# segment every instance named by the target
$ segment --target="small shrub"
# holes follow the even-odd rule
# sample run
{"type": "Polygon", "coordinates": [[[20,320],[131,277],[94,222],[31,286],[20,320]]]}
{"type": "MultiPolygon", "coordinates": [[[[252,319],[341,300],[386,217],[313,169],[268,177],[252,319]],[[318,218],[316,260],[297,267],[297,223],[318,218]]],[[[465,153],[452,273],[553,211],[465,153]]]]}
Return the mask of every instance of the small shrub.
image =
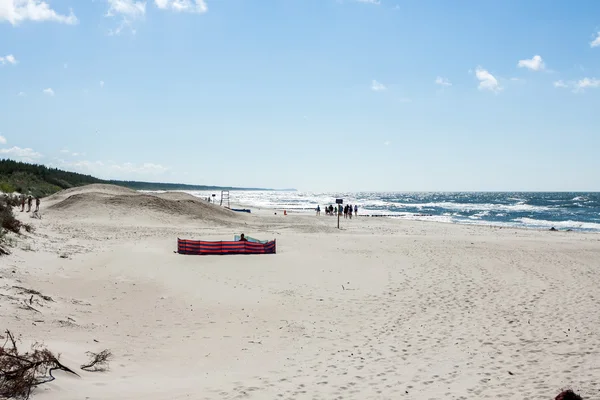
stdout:
{"type": "Polygon", "coordinates": [[[15,233],[19,233],[22,225],[20,221],[15,218],[12,207],[7,199],[9,198],[5,195],[3,201],[0,201],[0,227],[7,230],[15,233]]]}
{"type": "Polygon", "coordinates": [[[38,344],[34,344],[29,351],[22,353],[17,347],[16,341],[10,331],[6,331],[7,336],[5,344],[0,347],[0,398],[15,399],[29,399],[32,392],[35,387],[44,383],[50,382],[55,379],[52,374],[52,370],[61,370],[79,376],[73,371],[60,363],[59,358],[47,349],[38,344]]]}
{"type": "Polygon", "coordinates": [[[19,196],[9,195],[10,194],[5,194],[3,200],[6,205],[10,207],[20,207],[20,200],[19,196]]]}
{"type": "Polygon", "coordinates": [[[4,193],[8,193],[12,194],[16,189],[13,185],[7,182],[0,182],[0,191],[4,193]]]}

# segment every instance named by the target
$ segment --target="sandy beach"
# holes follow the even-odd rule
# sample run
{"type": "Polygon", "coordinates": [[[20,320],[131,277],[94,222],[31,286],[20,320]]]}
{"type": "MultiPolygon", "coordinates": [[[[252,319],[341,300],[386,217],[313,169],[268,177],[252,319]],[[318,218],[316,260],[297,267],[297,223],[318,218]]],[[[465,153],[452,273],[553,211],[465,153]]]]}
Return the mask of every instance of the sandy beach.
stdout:
{"type": "Polygon", "coordinates": [[[56,371],[56,380],[37,388],[34,399],[173,399],[551,399],[563,388],[573,388],[586,399],[600,399],[600,235],[457,225],[377,218],[342,219],[341,230],[336,229],[335,217],[253,210],[253,214],[235,213],[184,194],[149,195],[105,184],[67,190],[43,200],[41,221],[17,211],[19,218],[36,226],[36,232],[14,238],[13,254],[0,258],[0,327],[21,336],[23,343],[38,341],[61,355],[62,362],[80,372],[79,378],[56,371]],[[277,240],[277,255],[227,256],[183,256],[175,253],[177,239],[229,240],[241,232],[253,237],[277,240]],[[79,371],[79,365],[87,361],[86,352],[110,349],[114,355],[107,373],[79,371]],[[22,306],[32,295],[30,289],[52,298],[52,302],[34,294],[31,310],[22,306]]]}

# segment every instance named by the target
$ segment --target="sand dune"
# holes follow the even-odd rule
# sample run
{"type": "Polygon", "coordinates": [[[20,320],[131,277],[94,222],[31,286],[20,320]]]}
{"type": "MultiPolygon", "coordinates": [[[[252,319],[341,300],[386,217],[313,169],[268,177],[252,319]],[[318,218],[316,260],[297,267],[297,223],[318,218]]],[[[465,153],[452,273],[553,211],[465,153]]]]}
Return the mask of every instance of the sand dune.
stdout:
{"type": "Polygon", "coordinates": [[[24,341],[42,341],[51,349],[62,354],[64,364],[75,367],[88,360],[84,352],[111,349],[115,357],[108,373],[81,372],[81,379],[56,373],[57,379],[36,389],[34,399],[62,400],[305,399],[430,399],[512,399],[549,400],[565,387],[574,387],[587,400],[598,399],[600,367],[600,300],[596,292],[600,284],[600,235],[508,229],[367,218],[342,221],[342,230],[334,230],[334,218],[292,214],[284,216],[270,212],[242,215],[179,195],[156,196],[96,185],[60,193],[43,205],[41,221],[17,214],[37,227],[35,234],[19,238],[12,256],[0,258],[0,327],[22,335],[24,341]],[[278,238],[278,254],[262,256],[182,256],[174,253],[177,238],[229,239],[241,230],[256,238],[278,238]],[[35,312],[23,305],[30,300],[35,312]],[[31,291],[53,298],[47,300],[31,291]]]}
{"type": "Polygon", "coordinates": [[[66,218],[101,220],[105,218],[112,220],[125,218],[130,219],[157,219],[164,222],[171,220],[178,222],[182,219],[229,223],[236,220],[243,220],[244,216],[184,193],[168,194],[152,194],[142,193],[112,185],[91,185],[80,188],[71,189],[57,193],[44,201],[49,204],[47,208],[50,213],[62,214],[66,218]]]}

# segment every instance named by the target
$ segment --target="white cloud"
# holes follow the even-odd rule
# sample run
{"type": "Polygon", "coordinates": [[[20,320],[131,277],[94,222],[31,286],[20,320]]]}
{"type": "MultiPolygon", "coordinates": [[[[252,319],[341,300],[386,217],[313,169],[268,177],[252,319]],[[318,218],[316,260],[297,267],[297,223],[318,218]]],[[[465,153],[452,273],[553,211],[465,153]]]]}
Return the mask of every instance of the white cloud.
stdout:
{"type": "Polygon", "coordinates": [[[380,5],[380,0],[356,0],[357,2],[369,4],[380,5]]]}
{"type": "Polygon", "coordinates": [[[586,89],[595,88],[600,88],[600,79],[596,78],[590,78],[586,77],[577,81],[573,81],[565,82],[561,80],[553,82],[553,86],[557,88],[571,88],[574,93],[582,92],[586,89]]]}
{"type": "Polygon", "coordinates": [[[576,82],[575,81],[574,87],[575,91],[581,91],[587,88],[596,88],[600,87],[600,79],[592,78],[588,78],[586,77],[576,82]]]}
{"type": "Polygon", "coordinates": [[[60,152],[63,153],[69,153],[71,152],[67,149],[61,149],[60,152]]]}
{"type": "Polygon", "coordinates": [[[103,88],[105,84],[105,82],[101,80],[99,83],[100,87],[103,88]]]}
{"type": "Polygon", "coordinates": [[[554,87],[559,88],[567,88],[568,86],[564,81],[560,80],[559,81],[555,81],[553,84],[554,87]]]}
{"type": "Polygon", "coordinates": [[[452,83],[447,79],[440,76],[438,76],[435,81],[436,84],[443,86],[452,86],[452,83]]]}
{"type": "Polygon", "coordinates": [[[43,93],[50,96],[54,96],[55,93],[54,92],[52,88],[47,88],[43,90],[43,93]]]}
{"type": "Polygon", "coordinates": [[[0,154],[2,154],[9,158],[22,160],[23,161],[32,162],[43,157],[42,154],[39,153],[30,148],[22,148],[14,146],[14,147],[6,149],[0,149],[0,154]]]}
{"type": "Polygon", "coordinates": [[[590,46],[593,47],[600,47],[600,32],[597,32],[597,36],[591,43],[590,41],[590,46]]]}
{"type": "Polygon", "coordinates": [[[108,35],[111,36],[118,36],[127,28],[129,29],[132,35],[136,35],[136,30],[133,26],[130,20],[125,17],[124,17],[120,23],[115,29],[111,29],[108,31],[108,35]]]}
{"type": "Polygon", "coordinates": [[[0,135],[0,144],[6,144],[7,142],[6,138],[4,136],[0,135]]]}
{"type": "Polygon", "coordinates": [[[34,21],[38,22],[45,21],[50,21],[68,24],[76,24],[78,21],[72,10],[70,10],[69,15],[59,14],[48,5],[45,1],[39,0],[0,0],[0,22],[6,21],[15,26],[24,21],[34,21]]]}
{"type": "MultiPolygon", "coordinates": [[[[16,65],[18,62],[14,56],[15,55],[10,54],[3,57],[0,57],[0,65],[4,65],[8,63],[9,64],[16,65]]],[[[1,4],[0,6],[0,13],[1,11],[1,4]]]]}
{"type": "Polygon", "coordinates": [[[123,15],[128,16],[133,18],[138,17],[145,15],[146,11],[146,4],[145,2],[130,0],[108,0],[109,8],[105,16],[112,17],[119,15],[123,15]]]}
{"type": "Polygon", "coordinates": [[[374,91],[384,91],[387,89],[386,86],[379,82],[375,80],[372,81],[371,89],[374,91]]]}
{"type": "Polygon", "coordinates": [[[125,179],[155,176],[161,175],[171,169],[160,164],[148,163],[136,164],[128,162],[124,163],[116,163],[113,161],[97,161],[81,160],[69,161],[62,159],[55,159],[54,166],[79,172],[93,175],[101,178],[112,179],[125,179]]]}
{"type": "Polygon", "coordinates": [[[490,73],[486,70],[481,67],[477,67],[475,71],[476,76],[479,81],[479,85],[478,86],[479,90],[488,90],[497,93],[503,89],[499,84],[496,78],[490,73]]]}
{"type": "Polygon", "coordinates": [[[160,9],[169,9],[178,12],[204,13],[208,11],[208,8],[205,0],[155,0],[156,6],[160,9]]]}
{"type": "Polygon", "coordinates": [[[545,65],[543,60],[541,56],[537,55],[535,55],[532,59],[528,59],[520,60],[517,65],[521,68],[527,68],[533,71],[540,71],[545,69],[545,65]]]}

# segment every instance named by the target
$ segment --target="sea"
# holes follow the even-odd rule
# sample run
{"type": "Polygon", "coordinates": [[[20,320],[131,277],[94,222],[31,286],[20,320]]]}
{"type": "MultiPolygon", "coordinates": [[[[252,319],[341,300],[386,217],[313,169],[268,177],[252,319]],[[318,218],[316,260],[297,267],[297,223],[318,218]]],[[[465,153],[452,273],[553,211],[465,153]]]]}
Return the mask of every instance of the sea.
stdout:
{"type": "MultiPolygon", "coordinates": [[[[469,192],[439,193],[429,192],[425,193],[393,192],[324,193],[293,191],[230,191],[230,201],[243,207],[307,212],[312,211],[320,204],[321,209],[335,203],[335,199],[343,199],[344,204],[358,205],[359,216],[382,217],[461,224],[486,225],[539,229],[549,229],[600,232],[600,193],[596,192],[571,193],[565,192],[485,192],[481,193],[469,192]]],[[[214,193],[216,200],[220,200],[220,192],[215,193],[188,191],[187,193],[206,199],[214,193]]]]}

